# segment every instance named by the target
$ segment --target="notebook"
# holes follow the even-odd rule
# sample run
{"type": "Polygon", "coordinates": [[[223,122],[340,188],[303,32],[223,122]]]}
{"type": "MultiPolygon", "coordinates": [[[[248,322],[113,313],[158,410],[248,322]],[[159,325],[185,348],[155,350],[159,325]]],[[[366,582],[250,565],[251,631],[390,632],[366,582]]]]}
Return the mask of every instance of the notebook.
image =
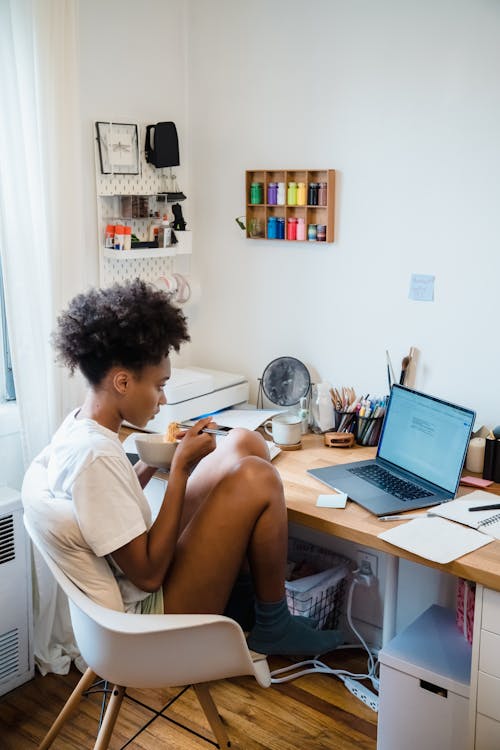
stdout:
{"type": "Polygon", "coordinates": [[[433,511],[433,515],[438,515],[442,517],[470,527],[487,535],[496,539],[500,539],[500,508],[482,511],[471,512],[469,508],[474,507],[488,505],[499,504],[500,498],[490,493],[482,491],[475,491],[463,497],[447,503],[445,505],[436,507],[433,511]]]}
{"type": "Polygon", "coordinates": [[[403,386],[395,385],[392,388],[375,459],[308,470],[310,474],[328,486],[347,492],[349,498],[378,516],[433,506],[455,498],[475,417],[474,411],[403,386]]]}
{"type": "Polygon", "coordinates": [[[443,518],[435,517],[435,511],[432,511],[432,517],[423,517],[400,524],[396,527],[378,534],[379,538],[400,548],[431,561],[442,564],[446,564],[486,545],[493,542],[492,538],[473,529],[453,523],[443,518]]]}

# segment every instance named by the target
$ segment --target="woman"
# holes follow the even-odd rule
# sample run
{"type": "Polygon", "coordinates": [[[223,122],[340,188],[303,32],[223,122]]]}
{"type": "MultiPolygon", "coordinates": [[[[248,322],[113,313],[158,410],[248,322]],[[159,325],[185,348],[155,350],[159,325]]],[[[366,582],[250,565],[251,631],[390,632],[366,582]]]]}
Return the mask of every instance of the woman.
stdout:
{"type": "Polygon", "coordinates": [[[334,649],[341,640],[338,631],[315,631],[301,618],[291,617],[286,602],[284,583],[287,548],[287,519],[281,480],[269,460],[265,441],[256,433],[234,428],[216,449],[214,436],[203,432],[211,418],[200,419],[192,428],[179,434],[180,441],[173,460],[164,499],[154,523],[142,489],[156,470],[139,461],[132,469],[117,435],[124,420],[143,428],[166,402],[164,387],[170,376],[169,352],[189,340],[184,315],[170,303],[167,295],[138,280],[76,296],[59,318],[53,341],[60,361],[72,372],[79,368],[89,385],[84,404],[65,419],[49,446],[48,474],[52,495],[71,500],[78,525],[86,543],[98,557],[106,557],[117,580],[126,611],[180,613],[224,613],[240,570],[248,563],[256,595],[255,620],[247,641],[251,649],[268,654],[318,654],[334,649]]]}

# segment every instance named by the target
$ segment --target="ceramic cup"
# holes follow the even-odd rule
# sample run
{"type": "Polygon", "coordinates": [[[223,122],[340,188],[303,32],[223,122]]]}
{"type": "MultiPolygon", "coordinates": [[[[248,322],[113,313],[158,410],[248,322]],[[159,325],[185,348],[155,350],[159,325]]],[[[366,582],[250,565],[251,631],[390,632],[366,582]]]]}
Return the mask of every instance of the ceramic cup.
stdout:
{"type": "Polygon", "coordinates": [[[290,414],[279,414],[264,424],[264,429],[267,434],[271,436],[274,442],[279,445],[298,445],[301,441],[301,419],[298,415],[290,414]]]}

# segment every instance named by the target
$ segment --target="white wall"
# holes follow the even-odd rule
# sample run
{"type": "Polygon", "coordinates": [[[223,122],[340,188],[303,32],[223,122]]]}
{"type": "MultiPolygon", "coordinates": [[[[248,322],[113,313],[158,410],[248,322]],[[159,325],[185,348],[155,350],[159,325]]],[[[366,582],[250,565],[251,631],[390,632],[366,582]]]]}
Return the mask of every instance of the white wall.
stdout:
{"type": "Polygon", "coordinates": [[[186,73],[186,4],[175,0],[144,0],[139,3],[132,0],[79,0],[80,81],[85,175],[85,219],[89,248],[89,262],[94,265],[95,283],[98,283],[98,260],[94,152],[95,122],[101,120],[149,124],[172,119],[176,124],[179,138],[181,167],[176,168],[176,173],[185,192],[189,195],[188,179],[189,147],[187,124],[188,99],[186,73]]]}
{"type": "Polygon", "coordinates": [[[293,354],[305,362],[316,377],[355,387],[359,392],[386,393],[385,349],[389,348],[396,368],[412,344],[421,351],[415,386],[478,410],[478,423],[500,423],[500,401],[497,397],[498,348],[495,341],[499,268],[500,142],[500,4],[491,0],[350,0],[284,0],[241,2],[214,0],[210,3],[189,3],[189,97],[196,264],[203,286],[202,315],[193,321],[193,359],[200,364],[246,373],[251,379],[255,397],[257,381],[267,363],[276,356],[293,354]],[[247,168],[336,168],[338,177],[336,243],[324,246],[246,240],[233,219],[245,211],[244,173],[247,168]],[[435,303],[419,303],[407,299],[411,272],[436,274],[435,303]]]}

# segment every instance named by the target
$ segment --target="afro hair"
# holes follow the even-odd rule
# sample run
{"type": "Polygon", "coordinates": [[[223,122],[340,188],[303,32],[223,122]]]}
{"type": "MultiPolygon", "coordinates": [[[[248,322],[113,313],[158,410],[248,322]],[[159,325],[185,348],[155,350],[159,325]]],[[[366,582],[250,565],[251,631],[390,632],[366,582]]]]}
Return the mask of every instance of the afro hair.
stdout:
{"type": "Polygon", "coordinates": [[[92,289],[88,292],[77,295],[57,320],[57,328],[52,336],[52,342],[57,353],[57,361],[67,366],[73,374],[77,367],[91,385],[98,385],[113,366],[122,366],[139,374],[145,366],[159,364],[171,349],[178,351],[182,342],[189,341],[186,319],[182,312],[169,301],[168,295],[139,279],[104,289],[92,289]]]}

